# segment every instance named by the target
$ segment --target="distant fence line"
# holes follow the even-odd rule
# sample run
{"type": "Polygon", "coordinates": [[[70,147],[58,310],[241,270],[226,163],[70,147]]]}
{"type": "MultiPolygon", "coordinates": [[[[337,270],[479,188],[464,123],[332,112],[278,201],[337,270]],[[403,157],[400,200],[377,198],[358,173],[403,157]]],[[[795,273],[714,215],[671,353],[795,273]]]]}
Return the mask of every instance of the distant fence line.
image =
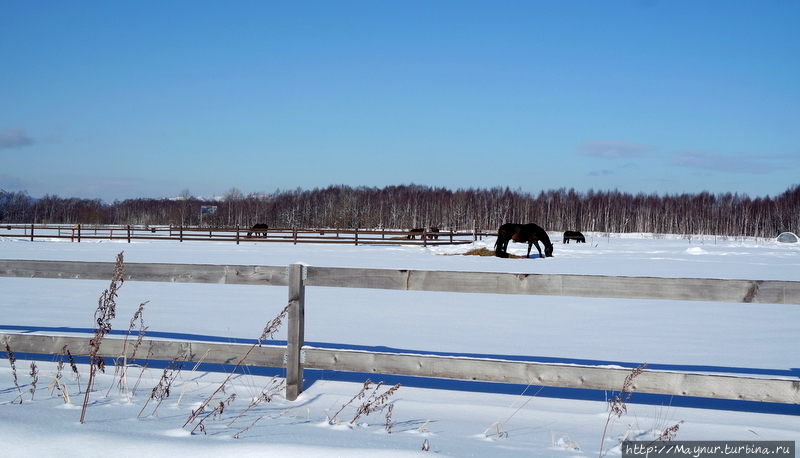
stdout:
{"type": "MultiPolygon", "coordinates": [[[[293,401],[302,392],[304,368],[575,388],[616,391],[620,388],[630,369],[580,365],[551,364],[483,358],[471,358],[312,348],[305,347],[305,287],[333,287],[473,293],[541,295],[663,300],[689,300],[770,304],[800,304],[800,282],[708,279],[500,273],[316,267],[297,264],[286,266],[168,264],[147,264],[131,263],[125,265],[125,280],[141,281],[269,285],[288,287],[287,345],[254,348],[244,365],[285,368],[287,381],[286,398],[293,401]]],[[[792,404],[800,404],[800,381],[796,378],[761,378],[736,375],[718,375],[673,371],[646,370],[634,380],[634,392],[792,404]]],[[[94,262],[0,260],[0,277],[110,280],[114,263],[94,262]]],[[[178,355],[185,355],[186,361],[231,364],[239,362],[250,349],[249,345],[145,339],[155,360],[172,360],[178,355]]],[[[15,351],[59,355],[66,344],[73,355],[87,355],[90,338],[4,333],[0,333],[0,340],[15,351]]],[[[120,339],[103,339],[102,356],[117,357],[125,351],[120,339]]]]}
{"type": "Polygon", "coordinates": [[[0,226],[0,234],[4,236],[24,238],[31,240],[40,239],[68,239],[73,242],[80,242],[84,240],[121,240],[130,243],[134,240],[214,241],[243,242],[288,242],[295,243],[374,244],[442,245],[451,244],[465,244],[473,242],[490,234],[474,229],[467,231],[449,231],[431,232],[427,229],[422,232],[386,229],[274,228],[260,229],[258,234],[252,233],[251,228],[163,226],[103,225],[63,225],[8,224],[0,226]]]}

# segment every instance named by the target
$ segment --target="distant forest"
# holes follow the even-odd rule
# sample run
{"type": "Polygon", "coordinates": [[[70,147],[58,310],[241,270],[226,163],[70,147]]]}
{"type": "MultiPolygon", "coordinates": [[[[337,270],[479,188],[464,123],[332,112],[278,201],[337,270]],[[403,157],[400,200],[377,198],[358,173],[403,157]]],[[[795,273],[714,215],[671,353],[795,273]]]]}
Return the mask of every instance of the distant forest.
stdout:
{"type": "Polygon", "coordinates": [[[550,231],[576,230],[618,233],[637,232],[665,234],[773,237],[784,231],[798,232],[800,228],[800,185],[794,185],[778,196],[751,198],[745,195],[727,193],[714,195],[710,193],[665,195],[590,190],[585,193],[563,188],[532,194],[505,188],[451,190],[417,185],[401,185],[381,188],[332,186],[323,189],[278,191],[270,195],[245,195],[234,187],[218,200],[198,200],[185,189],[177,199],[129,199],[108,204],[98,199],[62,198],[48,195],[38,199],[30,198],[26,192],[0,192],[0,223],[153,225],[228,227],[249,227],[257,223],[265,223],[274,228],[410,229],[420,227],[462,230],[466,229],[493,230],[507,222],[536,223],[550,231]]]}

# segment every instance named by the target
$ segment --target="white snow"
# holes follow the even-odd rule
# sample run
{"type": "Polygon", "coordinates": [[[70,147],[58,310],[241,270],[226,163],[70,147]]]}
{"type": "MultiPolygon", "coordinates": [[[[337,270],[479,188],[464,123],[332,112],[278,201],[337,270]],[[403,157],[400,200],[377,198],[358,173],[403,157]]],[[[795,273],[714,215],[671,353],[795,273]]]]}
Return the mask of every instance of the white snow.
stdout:
{"type": "MultiPolygon", "coordinates": [[[[280,396],[249,411],[227,426],[271,380],[271,376],[236,374],[216,400],[238,395],[218,420],[205,420],[205,434],[183,426],[189,415],[226,378],[226,373],[180,371],[168,398],[151,414],[153,402],[136,418],[162,374],[162,369],[144,369],[144,378],[132,398],[114,386],[113,367],[98,379],[83,424],[78,423],[83,395],[68,369],[62,374],[72,394],[70,405],[47,389],[56,372],[56,358],[36,362],[40,371],[35,396],[31,401],[30,360],[16,360],[20,391],[15,387],[8,359],[0,360],[0,438],[3,456],[176,456],[182,454],[221,456],[385,457],[442,455],[493,457],[598,456],[609,409],[598,392],[584,400],[547,397],[539,388],[406,379],[389,401],[394,404],[391,434],[385,430],[386,410],[362,417],[352,426],[355,407],[344,408],[337,426],[325,421],[359,391],[367,375],[305,371],[309,381],[299,399],[290,403],[280,396]],[[426,440],[431,450],[421,451],[426,440]]],[[[306,342],[310,345],[376,347],[412,352],[552,358],[559,362],[589,362],[606,365],[665,365],[798,378],[797,342],[800,331],[800,306],[365,290],[308,287],[306,291],[306,342]]],[[[153,242],[149,243],[40,241],[0,238],[0,259],[111,261],[123,250],[125,262],[287,265],[295,263],[322,266],[605,275],[721,278],[800,281],[800,247],[768,240],[661,237],[642,234],[602,236],[587,233],[587,244],[556,244],[553,259],[508,259],[457,255],[475,247],[493,247],[493,238],[462,246],[422,247],[269,243],[153,242]]],[[[136,308],[145,300],[144,320],[149,333],[209,335],[232,341],[253,341],[287,303],[286,287],[127,282],[121,287],[114,329],[125,330],[136,308]]],[[[611,456],[620,455],[618,444],[622,438],[646,438],[681,421],[678,440],[800,440],[800,416],[797,408],[757,414],[749,403],[730,411],[681,406],[692,400],[656,400],[664,405],[638,404],[635,392],[624,416],[615,422],[602,447],[611,456]]],[[[78,335],[91,327],[98,299],[107,281],[0,278],[0,332],[33,332],[78,335]]],[[[510,251],[524,255],[527,246],[512,243],[510,251]]],[[[85,386],[89,368],[82,366],[81,389],[85,386]]],[[[372,375],[373,383],[394,378],[372,375]]]]}

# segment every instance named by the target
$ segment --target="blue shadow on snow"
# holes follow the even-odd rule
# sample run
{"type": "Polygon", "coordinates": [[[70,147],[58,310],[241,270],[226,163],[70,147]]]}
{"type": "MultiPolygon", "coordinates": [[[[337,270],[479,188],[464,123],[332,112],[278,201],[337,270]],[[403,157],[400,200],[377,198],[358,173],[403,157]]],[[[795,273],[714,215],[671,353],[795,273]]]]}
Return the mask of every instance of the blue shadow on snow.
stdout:
{"type": "MultiPolygon", "coordinates": [[[[530,396],[605,402],[615,397],[618,392],[612,391],[487,382],[455,380],[438,378],[311,369],[304,369],[304,385],[309,386],[315,382],[324,380],[362,383],[367,379],[374,379],[380,374],[380,381],[390,385],[399,384],[406,386],[422,388],[530,396]]],[[[789,415],[800,415],[800,405],[651,394],[634,392],[628,403],[634,404],[655,405],[789,415]]],[[[599,366],[615,366],[633,369],[642,364],[629,362],[533,356],[463,353],[453,353],[407,350],[381,346],[363,346],[314,342],[306,342],[307,347],[405,354],[417,354],[529,362],[599,366]]],[[[783,369],[768,369],[697,365],[648,364],[647,368],[653,370],[770,376],[786,378],[800,378],[800,368],[783,369]]],[[[239,339],[195,334],[146,331],[147,338],[160,338],[209,342],[255,344],[255,339],[239,339]]],[[[24,333],[39,332],[80,333],[93,334],[92,328],[43,327],[0,325],[0,329],[24,333]]],[[[284,368],[238,367],[237,372],[262,376],[285,376],[284,368]]],[[[15,352],[14,357],[23,360],[56,361],[60,355],[15,352]]],[[[236,366],[219,364],[202,363],[197,370],[212,372],[231,372],[236,366]]],[[[164,369],[171,362],[150,360],[146,364],[151,368],[164,369]]],[[[285,346],[287,341],[272,340],[261,343],[267,346],[285,346]]],[[[89,364],[88,357],[74,357],[77,364],[89,364]]],[[[126,335],[127,331],[112,330],[111,335],[126,335]]],[[[6,351],[0,351],[3,358],[7,358],[6,351]]]]}

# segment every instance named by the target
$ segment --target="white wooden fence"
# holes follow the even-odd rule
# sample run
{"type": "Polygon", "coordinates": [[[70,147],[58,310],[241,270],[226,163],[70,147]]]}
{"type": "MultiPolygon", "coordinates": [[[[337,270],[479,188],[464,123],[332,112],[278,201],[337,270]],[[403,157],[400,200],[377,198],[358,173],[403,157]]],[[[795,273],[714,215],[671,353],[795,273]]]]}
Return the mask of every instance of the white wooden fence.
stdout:
{"type": "MultiPolygon", "coordinates": [[[[317,267],[295,264],[287,266],[166,264],[125,263],[125,281],[140,281],[251,284],[288,287],[289,316],[287,347],[263,346],[251,351],[244,365],[285,368],[287,375],[287,399],[294,400],[303,389],[303,368],[399,375],[618,391],[631,370],[583,365],[568,365],[486,359],[311,348],[305,347],[304,324],[305,288],[316,286],[474,293],[544,295],[639,299],[692,300],[763,304],[800,304],[800,282],[669,278],[403,270],[317,267]]],[[[800,404],[800,378],[766,378],[671,371],[646,370],[634,380],[635,392],[791,404],[800,404]]],[[[12,277],[111,280],[114,263],[11,260],[0,260],[0,276],[12,277]]],[[[145,339],[154,360],[170,360],[184,353],[188,362],[237,364],[252,345],[145,339]]],[[[89,338],[0,333],[0,343],[7,343],[14,352],[60,354],[65,344],[73,355],[88,355],[89,338]]],[[[116,357],[123,353],[122,339],[105,338],[100,349],[101,356],[116,357]]]]}

